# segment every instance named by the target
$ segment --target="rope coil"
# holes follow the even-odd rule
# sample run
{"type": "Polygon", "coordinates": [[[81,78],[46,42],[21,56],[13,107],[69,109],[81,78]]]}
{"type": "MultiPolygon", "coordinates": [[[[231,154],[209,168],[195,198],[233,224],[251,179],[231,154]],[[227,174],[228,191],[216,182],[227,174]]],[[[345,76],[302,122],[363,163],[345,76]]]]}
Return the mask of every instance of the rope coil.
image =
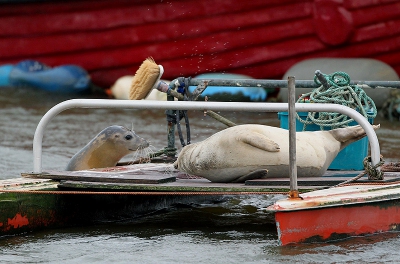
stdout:
{"type": "Polygon", "coordinates": [[[384,164],[384,160],[383,160],[381,155],[380,160],[380,162],[379,162],[374,166],[371,165],[371,156],[368,156],[364,158],[363,163],[366,175],[367,173],[368,175],[368,179],[371,180],[383,180],[384,176],[384,174],[382,170],[378,170],[378,168],[382,166],[384,164]]]}
{"type": "MultiPolygon", "coordinates": [[[[314,78],[314,82],[321,86],[308,93],[302,95],[297,101],[297,103],[311,102],[314,103],[331,103],[343,105],[359,111],[365,118],[375,118],[377,114],[377,110],[375,104],[371,98],[367,96],[363,89],[356,85],[350,85],[350,78],[348,74],[344,72],[335,72],[331,74],[325,74],[318,72],[319,76],[315,75],[314,78]],[[320,77],[324,82],[323,84],[319,79],[320,77]]],[[[309,112],[306,119],[303,119],[296,113],[298,120],[304,124],[303,130],[305,130],[307,125],[315,124],[320,126],[322,131],[324,127],[336,128],[349,126],[347,125],[354,120],[345,115],[339,113],[321,112],[309,112]]]]}

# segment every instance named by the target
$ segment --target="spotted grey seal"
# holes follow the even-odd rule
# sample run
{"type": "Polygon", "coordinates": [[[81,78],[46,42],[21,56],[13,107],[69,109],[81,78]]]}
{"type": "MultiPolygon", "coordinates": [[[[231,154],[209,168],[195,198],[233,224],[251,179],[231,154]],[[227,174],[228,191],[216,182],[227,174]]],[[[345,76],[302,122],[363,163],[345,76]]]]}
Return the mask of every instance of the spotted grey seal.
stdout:
{"type": "Polygon", "coordinates": [[[138,136],[132,131],[122,126],[118,126],[114,125],[106,128],[103,130],[95,137],[82,149],[71,158],[66,168],[67,171],[84,170],[95,168],[111,167],[116,165],[121,158],[134,151],[148,147],[149,143],[144,139],[138,136]]]}

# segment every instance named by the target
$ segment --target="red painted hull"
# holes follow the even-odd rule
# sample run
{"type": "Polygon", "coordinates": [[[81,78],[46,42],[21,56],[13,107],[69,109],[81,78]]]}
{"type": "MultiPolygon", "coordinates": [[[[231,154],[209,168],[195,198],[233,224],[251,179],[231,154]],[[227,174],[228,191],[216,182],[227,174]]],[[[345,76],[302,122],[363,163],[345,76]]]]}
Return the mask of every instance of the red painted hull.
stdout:
{"type": "Polygon", "coordinates": [[[367,184],[350,184],[340,187],[336,187],[314,191],[301,194],[302,199],[283,199],[278,201],[273,205],[266,210],[275,213],[276,224],[280,241],[282,245],[297,243],[335,240],[347,237],[378,233],[390,231],[400,230],[400,182],[389,182],[373,183],[371,182],[367,184]]]}
{"type": "Polygon", "coordinates": [[[165,68],[164,79],[173,79],[180,76],[192,76],[207,72],[227,72],[245,74],[255,78],[280,79],[289,68],[301,60],[318,57],[339,57],[350,58],[361,57],[378,59],[390,65],[400,74],[400,2],[391,0],[368,1],[318,0],[298,1],[294,0],[248,1],[223,0],[219,1],[210,0],[134,1],[123,0],[107,1],[81,0],[64,2],[58,1],[0,4],[0,64],[13,63],[26,59],[35,59],[52,66],[67,64],[76,64],[88,70],[95,84],[108,87],[121,76],[134,74],[145,58],[151,56],[165,68]]]}
{"type": "Polygon", "coordinates": [[[305,210],[286,212],[277,212],[275,215],[279,238],[282,245],[294,243],[327,241],[341,239],[349,237],[391,231],[400,230],[400,202],[397,200],[369,204],[365,204],[353,206],[331,207],[315,210],[305,210]]]}

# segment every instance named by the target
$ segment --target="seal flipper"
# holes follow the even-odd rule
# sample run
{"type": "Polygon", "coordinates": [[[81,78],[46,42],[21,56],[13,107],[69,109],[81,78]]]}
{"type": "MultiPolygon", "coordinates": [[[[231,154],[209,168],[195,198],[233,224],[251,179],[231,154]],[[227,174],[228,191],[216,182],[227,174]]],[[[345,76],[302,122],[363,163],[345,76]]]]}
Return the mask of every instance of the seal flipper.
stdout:
{"type": "Polygon", "coordinates": [[[263,169],[255,171],[254,171],[248,174],[241,176],[232,182],[236,183],[241,182],[245,182],[247,180],[258,179],[263,177],[267,175],[268,171],[269,170],[263,169]]]}
{"type": "Polygon", "coordinates": [[[238,135],[236,139],[250,145],[263,150],[270,152],[276,152],[280,151],[280,148],[278,144],[264,135],[260,133],[248,133],[244,134],[245,133],[238,135]]]}
{"type": "MultiPolygon", "coordinates": [[[[342,149],[347,146],[351,143],[356,141],[366,136],[366,133],[363,128],[359,125],[355,126],[351,126],[343,128],[339,128],[331,130],[329,132],[337,141],[341,142],[341,149],[342,149]]],[[[380,128],[380,124],[376,125],[372,125],[373,129],[376,130],[380,128]]]]}

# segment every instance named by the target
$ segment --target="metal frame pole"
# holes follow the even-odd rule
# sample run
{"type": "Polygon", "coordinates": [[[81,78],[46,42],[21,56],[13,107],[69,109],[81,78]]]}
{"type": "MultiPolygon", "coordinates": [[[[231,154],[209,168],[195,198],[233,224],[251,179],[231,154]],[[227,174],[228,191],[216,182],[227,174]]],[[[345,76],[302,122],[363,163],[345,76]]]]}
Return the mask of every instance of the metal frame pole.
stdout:
{"type": "Polygon", "coordinates": [[[290,183],[290,187],[289,198],[299,198],[298,188],[297,181],[297,176],[296,153],[296,116],[295,101],[296,103],[295,94],[295,77],[289,75],[288,80],[288,101],[289,123],[289,169],[290,183]]]}

